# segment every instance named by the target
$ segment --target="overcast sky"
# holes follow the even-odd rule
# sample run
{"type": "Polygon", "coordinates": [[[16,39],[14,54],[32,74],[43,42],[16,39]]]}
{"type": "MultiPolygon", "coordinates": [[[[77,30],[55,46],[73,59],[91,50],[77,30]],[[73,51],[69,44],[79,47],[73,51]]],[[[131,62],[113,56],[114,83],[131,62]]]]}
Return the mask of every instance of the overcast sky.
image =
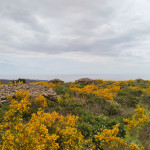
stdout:
{"type": "Polygon", "coordinates": [[[32,75],[71,74],[150,74],[150,4],[150,0],[28,0],[0,0],[0,75],[15,75],[19,77],[19,75],[32,75]]]}

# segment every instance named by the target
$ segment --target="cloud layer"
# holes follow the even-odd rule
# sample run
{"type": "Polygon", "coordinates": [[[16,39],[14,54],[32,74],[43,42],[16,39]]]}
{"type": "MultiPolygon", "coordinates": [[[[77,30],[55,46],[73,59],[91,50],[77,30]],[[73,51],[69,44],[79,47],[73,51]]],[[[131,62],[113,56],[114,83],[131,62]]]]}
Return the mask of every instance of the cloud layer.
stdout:
{"type": "Polygon", "coordinates": [[[40,57],[39,60],[47,59],[63,59],[91,63],[95,62],[96,63],[100,62],[105,63],[125,63],[144,64],[150,62],[150,43],[149,45],[150,37],[150,31],[149,27],[150,23],[149,11],[150,5],[150,1],[146,0],[124,0],[120,1],[116,0],[75,0],[32,0],[28,1],[22,0],[6,0],[4,1],[0,0],[0,63],[8,62],[8,64],[17,65],[19,60],[23,65],[23,61],[17,57],[23,57],[23,58],[32,62],[33,66],[38,64],[38,61],[34,61],[35,57],[40,57]],[[15,63],[16,57],[18,60],[16,64],[15,63]]]}

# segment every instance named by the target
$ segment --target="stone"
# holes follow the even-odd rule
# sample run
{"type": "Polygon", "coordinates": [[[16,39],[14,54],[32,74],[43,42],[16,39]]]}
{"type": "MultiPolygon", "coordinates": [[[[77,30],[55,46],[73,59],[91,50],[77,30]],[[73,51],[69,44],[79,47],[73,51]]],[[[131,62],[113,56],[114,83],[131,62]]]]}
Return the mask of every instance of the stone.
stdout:
{"type": "Polygon", "coordinates": [[[59,97],[53,89],[48,87],[44,85],[42,85],[39,83],[33,83],[31,84],[25,84],[9,85],[4,85],[0,86],[0,103],[7,102],[8,102],[8,95],[12,95],[15,99],[15,95],[16,91],[20,90],[18,89],[27,90],[25,91],[29,90],[31,94],[31,98],[34,97],[36,97],[40,95],[41,93],[45,98],[49,99],[54,100],[52,99],[57,99],[59,97]]]}
{"type": "Polygon", "coordinates": [[[92,79],[88,78],[82,78],[75,81],[77,83],[92,83],[94,81],[92,79]]]}
{"type": "Polygon", "coordinates": [[[59,79],[53,79],[48,82],[50,82],[55,84],[58,83],[63,83],[65,82],[59,79]]]}

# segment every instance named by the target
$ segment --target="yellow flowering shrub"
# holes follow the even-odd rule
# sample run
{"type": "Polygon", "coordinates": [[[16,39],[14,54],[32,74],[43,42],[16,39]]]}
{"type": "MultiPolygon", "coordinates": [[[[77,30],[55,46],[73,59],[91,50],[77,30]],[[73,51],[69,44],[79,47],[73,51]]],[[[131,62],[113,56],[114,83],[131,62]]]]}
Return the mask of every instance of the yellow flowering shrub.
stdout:
{"type": "Polygon", "coordinates": [[[138,90],[138,87],[134,86],[129,86],[130,89],[134,90],[138,90]]]}
{"type": "Polygon", "coordinates": [[[74,91],[81,93],[82,93],[82,89],[77,87],[72,87],[71,90],[74,91]]]}
{"type": "MultiPolygon", "coordinates": [[[[74,91],[81,93],[86,93],[90,94],[91,93],[97,95],[101,97],[103,97],[110,100],[113,100],[116,95],[119,90],[120,92],[120,86],[111,85],[113,86],[108,85],[106,88],[99,88],[99,85],[95,86],[97,85],[91,84],[93,85],[87,85],[82,88],[76,87],[72,87],[73,85],[71,86],[71,90],[74,91]]],[[[102,81],[98,81],[98,82],[103,83],[102,81]]]]}
{"type": "Polygon", "coordinates": [[[125,120],[123,121],[128,123],[128,128],[131,129],[132,129],[138,126],[143,126],[144,124],[148,119],[148,118],[145,113],[144,108],[142,108],[138,105],[136,109],[134,110],[135,112],[131,119],[132,120],[127,119],[123,119],[125,120]]]}
{"type": "Polygon", "coordinates": [[[21,99],[27,97],[29,98],[30,96],[30,91],[26,91],[21,89],[16,92],[16,97],[17,99],[21,99]]]}
{"type": "Polygon", "coordinates": [[[96,89],[98,88],[93,84],[91,85],[87,85],[82,89],[82,93],[89,93],[87,94],[91,93],[96,89]]]}
{"type": "Polygon", "coordinates": [[[101,97],[103,97],[110,100],[113,100],[113,94],[110,89],[106,88],[104,89],[100,89],[93,92],[93,94],[95,94],[101,97]]]}
{"type": "Polygon", "coordinates": [[[118,131],[119,133],[119,129],[118,126],[120,125],[115,125],[112,130],[110,129],[103,129],[102,133],[99,133],[96,135],[95,136],[96,141],[99,141],[100,143],[100,147],[104,147],[107,146],[109,148],[118,148],[120,146],[126,146],[127,144],[122,138],[118,137],[117,138],[118,131]]]}
{"type": "Polygon", "coordinates": [[[134,150],[140,150],[144,149],[139,147],[134,143],[129,143],[122,138],[121,137],[117,137],[118,131],[119,133],[119,127],[118,129],[119,125],[117,124],[113,126],[113,129],[103,129],[101,133],[97,133],[99,134],[95,135],[95,139],[98,143],[98,148],[99,146],[98,150],[99,148],[108,149],[117,149],[115,150],[119,149],[134,150]]]}
{"type": "Polygon", "coordinates": [[[40,106],[45,107],[49,106],[47,104],[46,98],[41,94],[39,96],[34,99],[35,103],[39,105],[40,106]]]}
{"type": "Polygon", "coordinates": [[[29,121],[29,123],[25,124],[24,125],[23,120],[21,116],[16,120],[15,118],[13,125],[13,126],[8,125],[7,128],[3,124],[3,130],[1,131],[2,137],[2,143],[0,146],[2,149],[9,150],[21,150],[19,149],[26,150],[42,150],[49,149],[56,150],[59,148],[59,144],[54,141],[56,141],[58,137],[56,134],[51,134],[51,136],[48,132],[48,130],[45,125],[39,122],[34,123],[29,121]]]}
{"type": "Polygon", "coordinates": [[[73,84],[72,82],[68,84],[68,86],[69,88],[80,87],[80,84],[73,84]]]}
{"type": "Polygon", "coordinates": [[[86,85],[86,86],[82,88],[78,88],[78,86],[72,87],[71,90],[74,91],[81,93],[91,93],[96,89],[98,88],[93,84],[91,85],[86,85]]]}
{"type": "Polygon", "coordinates": [[[115,85],[111,86],[109,84],[106,88],[100,89],[97,90],[92,93],[95,94],[101,97],[103,97],[109,100],[113,100],[116,95],[119,90],[120,92],[120,86],[113,86],[115,85]]]}
{"type": "Polygon", "coordinates": [[[149,96],[150,94],[150,87],[146,89],[142,89],[142,90],[144,93],[145,94],[149,96]]]}
{"type": "Polygon", "coordinates": [[[61,97],[60,97],[58,97],[57,100],[59,103],[64,101],[63,100],[61,97]]]}
{"type": "Polygon", "coordinates": [[[10,100],[11,102],[13,98],[12,95],[8,95],[9,102],[10,100]]]}
{"type": "Polygon", "coordinates": [[[38,84],[44,85],[48,87],[53,88],[57,85],[50,82],[46,82],[42,81],[40,82],[34,82],[29,84],[31,84],[40,83],[38,84]]]}
{"type": "MultiPolygon", "coordinates": [[[[54,111],[53,113],[46,113],[42,110],[40,109],[36,112],[38,113],[33,113],[29,121],[27,122],[24,121],[23,116],[24,113],[29,113],[31,102],[30,103],[31,100],[28,92],[25,93],[24,91],[20,91],[17,93],[17,98],[22,99],[19,101],[17,101],[11,97],[10,96],[11,100],[10,108],[6,113],[4,117],[4,118],[0,124],[0,134],[1,140],[0,145],[0,149],[7,150],[43,150],[48,149],[46,150],[71,149],[82,149],[86,143],[90,144],[89,140],[85,140],[83,136],[80,131],[78,131],[75,127],[75,125],[78,119],[78,117],[73,115],[68,115],[65,117],[61,115],[54,111]]],[[[43,98],[41,94],[36,100],[36,101],[40,103],[43,98]]],[[[43,105],[43,101],[42,100],[42,105],[43,105]]]]}
{"type": "MultiPolygon", "coordinates": [[[[125,119],[125,118],[122,120],[128,124],[124,126],[124,127],[126,131],[125,139],[128,141],[132,141],[132,137],[134,137],[134,140],[138,141],[136,142],[140,144],[140,141],[138,140],[140,131],[142,129],[141,127],[147,124],[145,123],[148,121],[148,117],[145,113],[144,108],[142,108],[138,105],[136,109],[133,111],[135,112],[131,118],[132,119],[125,119]]],[[[136,149],[137,145],[132,144],[131,146],[130,144],[130,149],[136,149]]]]}
{"type": "MultiPolygon", "coordinates": [[[[13,84],[17,85],[18,84],[23,84],[23,81],[19,81],[21,80],[17,81],[13,81],[15,82],[13,84]]],[[[10,85],[11,85],[11,84],[10,83],[10,85]]]]}
{"type": "Polygon", "coordinates": [[[12,85],[14,83],[10,82],[9,81],[8,85],[12,85]]]}
{"type": "Polygon", "coordinates": [[[64,97],[67,98],[71,97],[70,96],[70,94],[69,93],[65,93],[64,97]]]}
{"type": "Polygon", "coordinates": [[[61,103],[69,101],[76,101],[76,98],[75,97],[71,97],[69,93],[65,93],[64,97],[58,97],[57,99],[58,103],[61,103]]]}
{"type": "Polygon", "coordinates": [[[105,81],[101,79],[97,79],[96,82],[100,84],[105,84],[106,82],[105,81]]]}
{"type": "Polygon", "coordinates": [[[77,117],[69,115],[65,117],[62,116],[55,112],[54,111],[51,115],[50,113],[45,113],[41,110],[39,110],[36,114],[34,113],[28,123],[24,124],[23,121],[22,117],[20,116],[16,119],[11,120],[11,118],[7,119],[7,122],[4,122],[1,126],[0,134],[2,134],[2,143],[1,148],[8,149],[18,150],[22,149],[26,150],[30,149],[37,150],[43,150],[47,149],[52,150],[56,150],[60,148],[63,149],[81,149],[83,146],[84,142],[84,138],[82,134],[74,127],[77,120],[77,117]],[[10,124],[13,122],[13,125],[10,124]]]}

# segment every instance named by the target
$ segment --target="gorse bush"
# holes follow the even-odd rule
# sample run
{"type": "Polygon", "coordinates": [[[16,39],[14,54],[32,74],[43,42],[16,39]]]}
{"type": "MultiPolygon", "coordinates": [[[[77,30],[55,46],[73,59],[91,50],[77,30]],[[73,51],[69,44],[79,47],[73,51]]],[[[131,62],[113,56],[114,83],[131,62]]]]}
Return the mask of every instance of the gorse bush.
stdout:
{"type": "Polygon", "coordinates": [[[98,143],[96,147],[97,147],[97,149],[103,148],[104,149],[121,149],[136,150],[141,150],[145,148],[141,147],[140,149],[137,145],[138,144],[132,143],[128,143],[127,141],[120,137],[117,137],[117,135],[119,131],[118,125],[117,123],[114,127],[113,125],[113,129],[103,129],[101,133],[98,133],[98,135],[95,135],[95,139],[98,143]]]}
{"type": "MultiPolygon", "coordinates": [[[[77,120],[79,118],[72,115],[68,115],[64,117],[55,112],[51,113],[53,114],[48,113],[44,113],[44,111],[40,109],[36,112],[38,113],[33,113],[28,123],[24,123],[23,116],[24,113],[29,113],[29,111],[31,104],[30,99],[27,92],[26,96],[25,97],[24,91],[18,91],[20,92],[16,93],[17,97],[21,98],[21,94],[19,93],[22,93],[22,98],[19,102],[13,99],[11,99],[10,109],[6,113],[2,122],[0,125],[0,129],[1,143],[0,147],[3,149],[10,149],[14,150],[19,149],[17,150],[24,149],[33,149],[37,150],[37,149],[41,150],[50,149],[75,149],[82,149],[85,141],[81,132],[74,127],[77,120]]],[[[35,98],[35,101],[40,102],[42,101],[39,101],[44,99],[41,95],[37,98],[35,98]]]]}

